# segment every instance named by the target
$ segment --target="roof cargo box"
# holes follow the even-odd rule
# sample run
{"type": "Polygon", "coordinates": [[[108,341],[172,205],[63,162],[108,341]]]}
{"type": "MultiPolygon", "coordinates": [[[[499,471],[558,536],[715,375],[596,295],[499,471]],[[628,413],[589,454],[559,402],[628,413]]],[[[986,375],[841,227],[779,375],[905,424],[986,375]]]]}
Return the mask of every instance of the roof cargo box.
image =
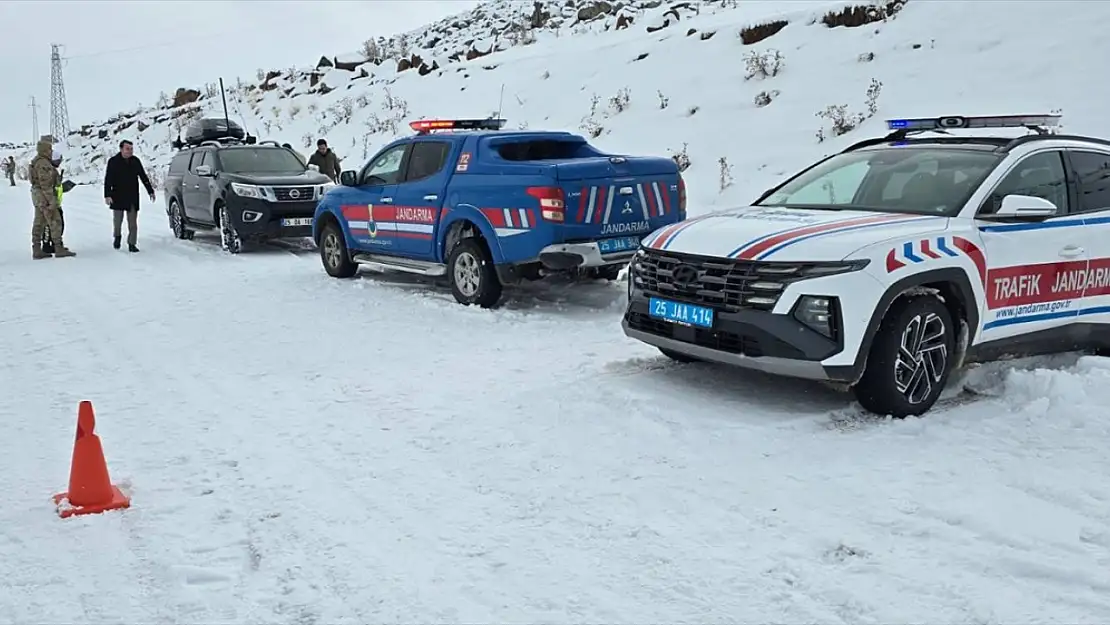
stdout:
{"type": "Polygon", "coordinates": [[[188,145],[197,145],[205,141],[224,141],[229,140],[244,141],[246,134],[242,127],[233,121],[222,118],[204,118],[191,123],[185,130],[184,142],[188,145]]]}

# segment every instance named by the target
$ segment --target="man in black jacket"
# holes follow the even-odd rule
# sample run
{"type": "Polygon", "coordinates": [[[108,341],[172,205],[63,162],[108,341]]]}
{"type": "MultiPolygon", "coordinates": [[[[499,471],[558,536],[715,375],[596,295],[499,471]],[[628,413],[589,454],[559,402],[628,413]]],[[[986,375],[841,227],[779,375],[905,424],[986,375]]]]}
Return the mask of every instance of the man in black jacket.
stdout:
{"type": "Polygon", "coordinates": [[[137,213],[139,209],[139,181],[146,189],[150,201],[155,202],[155,192],[139,159],[133,155],[133,143],[124,139],[120,144],[120,153],[108,159],[104,183],[104,193],[105,203],[113,210],[113,247],[118,250],[121,245],[123,219],[125,215],[128,223],[128,251],[137,253],[137,213]]]}

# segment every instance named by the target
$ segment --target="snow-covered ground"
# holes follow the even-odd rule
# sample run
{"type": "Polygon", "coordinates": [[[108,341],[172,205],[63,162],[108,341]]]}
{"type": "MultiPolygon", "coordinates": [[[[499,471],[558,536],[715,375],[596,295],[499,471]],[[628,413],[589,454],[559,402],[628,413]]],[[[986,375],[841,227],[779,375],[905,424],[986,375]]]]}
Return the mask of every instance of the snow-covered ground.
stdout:
{"type": "Polygon", "coordinates": [[[622,288],[602,283],[528,290],[497,312],[459,307],[443,289],[367,275],[350,282],[327,279],[313,250],[286,245],[238,257],[223,255],[214,240],[174,241],[158,206],[143,208],[139,255],[110,249],[110,217],[95,187],[78,187],[64,199],[72,259],[31,260],[29,192],[0,185],[1,474],[8,481],[0,521],[0,622],[364,623],[369,622],[845,622],[1105,623],[1110,612],[1110,360],[1073,357],[973,371],[969,382],[991,397],[901,422],[859,420],[845,397],[816,386],[705,365],[677,365],[619,333],[622,288]],[[93,400],[113,479],[132,491],[133,508],[95,517],[57,518],[48,497],[66,485],[77,401],[93,400]]]}

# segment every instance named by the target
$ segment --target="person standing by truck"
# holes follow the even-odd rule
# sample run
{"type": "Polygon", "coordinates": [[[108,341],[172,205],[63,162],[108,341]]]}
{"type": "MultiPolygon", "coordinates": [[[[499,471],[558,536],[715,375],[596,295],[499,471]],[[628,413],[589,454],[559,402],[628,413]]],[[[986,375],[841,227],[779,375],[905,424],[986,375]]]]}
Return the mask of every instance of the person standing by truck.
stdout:
{"type": "Polygon", "coordinates": [[[318,170],[326,175],[334,182],[338,182],[341,173],[340,160],[338,156],[329,148],[325,139],[319,139],[317,143],[317,149],[311,156],[308,161],[308,165],[313,165],[317,166],[318,170]]]}
{"type": "Polygon", "coordinates": [[[140,160],[134,155],[132,142],[125,139],[120,142],[120,152],[108,160],[104,182],[104,202],[113,210],[113,249],[121,249],[122,223],[126,215],[128,226],[128,251],[133,253],[140,251],[137,247],[137,213],[139,209],[139,181],[146,189],[150,201],[155,202],[155,191],[140,160]]]}

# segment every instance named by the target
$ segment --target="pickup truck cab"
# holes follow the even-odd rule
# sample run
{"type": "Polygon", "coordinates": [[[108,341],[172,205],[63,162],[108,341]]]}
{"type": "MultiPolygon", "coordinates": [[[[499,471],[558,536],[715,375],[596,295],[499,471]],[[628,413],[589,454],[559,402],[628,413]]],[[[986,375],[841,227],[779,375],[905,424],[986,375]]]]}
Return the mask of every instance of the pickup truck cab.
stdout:
{"type": "Polygon", "coordinates": [[[647,234],[685,219],[685,187],[676,165],[670,158],[611,155],[600,151],[580,136],[566,132],[502,131],[504,120],[421,120],[409,124],[418,134],[389,143],[359,171],[343,171],[339,184],[319,199],[312,228],[326,272],[336,278],[353,277],[361,264],[381,270],[447,277],[459,303],[489,308],[499,304],[504,285],[562,272],[579,272],[598,278],[615,279],[647,234]]]}

